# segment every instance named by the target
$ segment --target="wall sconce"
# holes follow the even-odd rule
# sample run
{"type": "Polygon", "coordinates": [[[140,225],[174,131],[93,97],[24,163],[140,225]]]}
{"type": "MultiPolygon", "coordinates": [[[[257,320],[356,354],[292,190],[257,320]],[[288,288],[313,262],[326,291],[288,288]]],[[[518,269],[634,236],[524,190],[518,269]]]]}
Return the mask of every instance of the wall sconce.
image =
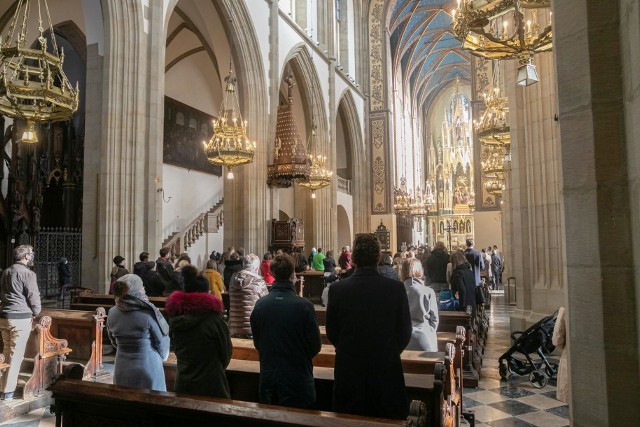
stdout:
{"type": "Polygon", "coordinates": [[[161,187],[156,190],[157,192],[162,194],[162,199],[164,203],[169,203],[172,198],[171,196],[165,199],[165,196],[164,189],[161,187]]]}

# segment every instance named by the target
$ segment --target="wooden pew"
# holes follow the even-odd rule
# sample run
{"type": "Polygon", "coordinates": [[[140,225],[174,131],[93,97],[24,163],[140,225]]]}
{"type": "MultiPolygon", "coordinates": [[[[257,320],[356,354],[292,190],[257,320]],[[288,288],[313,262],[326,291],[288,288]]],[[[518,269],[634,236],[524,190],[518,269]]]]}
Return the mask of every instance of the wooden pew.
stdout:
{"type": "Polygon", "coordinates": [[[169,392],[151,392],[133,388],[67,379],[62,379],[51,387],[55,403],[52,407],[56,414],[56,425],[63,427],[82,425],[110,425],[149,426],[154,425],[171,426],[176,425],[203,426],[221,425],[235,427],[254,426],[258,427],[278,425],[287,426],[342,427],[369,426],[373,427],[392,426],[407,426],[424,427],[426,423],[425,407],[418,402],[412,403],[410,417],[406,420],[390,420],[347,415],[323,411],[288,408],[279,406],[197,396],[179,395],[169,392]]]}
{"type": "Polygon", "coordinates": [[[66,340],[54,338],[50,331],[52,320],[50,316],[41,316],[34,324],[25,349],[25,355],[23,360],[18,378],[18,386],[23,386],[23,398],[28,399],[37,396],[49,386],[62,371],[62,363],[65,359],[72,349],[68,347],[66,340]]]}
{"type": "Polygon", "coordinates": [[[104,308],[100,307],[93,313],[73,310],[43,308],[39,316],[49,316],[52,320],[50,331],[51,335],[65,339],[73,352],[68,360],[81,362],[84,367],[84,379],[95,379],[104,372],[102,363],[103,343],[103,331],[106,319],[106,313],[104,308]]]}
{"type": "MultiPolygon", "coordinates": [[[[438,342],[438,351],[444,352],[447,343],[455,344],[456,340],[456,334],[452,332],[437,332],[438,342]]],[[[322,344],[331,344],[326,334],[326,326],[319,326],[322,342],[322,344]]]]}
{"type": "MultiPolygon", "coordinates": [[[[432,375],[422,374],[405,374],[405,382],[409,399],[424,402],[426,406],[426,417],[428,426],[446,426],[458,424],[448,424],[442,419],[443,414],[456,413],[451,410],[448,397],[443,394],[448,370],[440,363],[432,375]]],[[[232,359],[225,373],[229,384],[232,399],[250,402],[259,402],[259,375],[260,369],[259,362],[254,360],[246,360],[232,359]]],[[[314,409],[325,411],[329,411],[332,403],[334,372],[333,368],[327,367],[314,367],[314,374],[316,389],[316,405],[314,409]]],[[[164,364],[165,378],[167,385],[167,390],[172,391],[175,382],[176,362],[175,354],[171,353],[168,360],[164,364]]]]}
{"type": "Polygon", "coordinates": [[[470,313],[459,311],[440,311],[439,318],[438,332],[457,332],[459,326],[464,326],[465,330],[465,336],[463,372],[464,384],[465,387],[477,387],[480,376],[480,371],[482,360],[482,355],[483,349],[479,348],[478,344],[475,324],[475,320],[470,313]]]}
{"type": "Polygon", "coordinates": [[[299,277],[303,277],[302,296],[315,304],[322,305],[322,293],[325,287],[324,276],[324,272],[311,270],[295,274],[299,277]]]}

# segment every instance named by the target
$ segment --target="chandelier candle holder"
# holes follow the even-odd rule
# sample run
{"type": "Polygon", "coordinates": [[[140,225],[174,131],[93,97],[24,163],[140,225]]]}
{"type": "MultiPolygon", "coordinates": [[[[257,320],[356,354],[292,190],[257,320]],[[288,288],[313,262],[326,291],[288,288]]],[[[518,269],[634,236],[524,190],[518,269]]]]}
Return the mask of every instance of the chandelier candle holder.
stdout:
{"type": "Polygon", "coordinates": [[[410,215],[413,201],[411,196],[406,187],[406,180],[403,176],[400,180],[400,186],[394,188],[394,209],[397,215],[410,215]]]}
{"type": "Polygon", "coordinates": [[[498,60],[517,59],[520,64],[517,74],[516,84],[527,86],[537,82],[539,78],[535,67],[532,63],[533,56],[538,53],[552,51],[552,29],[551,0],[500,0],[496,1],[478,0],[457,0],[457,9],[452,10],[452,24],[455,37],[462,42],[462,48],[477,56],[498,60]]]}
{"type": "Polygon", "coordinates": [[[311,198],[316,199],[316,191],[330,185],[333,177],[333,172],[325,168],[326,161],[326,157],[318,154],[310,154],[308,155],[310,166],[310,172],[309,179],[305,181],[299,181],[297,185],[311,190],[311,198]]]}
{"type": "Polygon", "coordinates": [[[288,103],[278,106],[275,141],[274,148],[274,161],[272,165],[268,165],[267,174],[267,186],[274,188],[287,188],[291,186],[295,180],[300,180],[305,181],[309,180],[311,169],[305,146],[298,132],[293,111],[293,89],[294,83],[292,74],[285,80],[288,84],[288,103]]]}
{"type": "Polygon", "coordinates": [[[77,110],[79,102],[79,90],[77,82],[74,89],[63,71],[64,57],[64,50],[58,48],[46,0],[18,1],[14,15],[0,46],[0,114],[27,122],[22,137],[22,142],[29,143],[38,142],[35,124],[42,122],[68,121],[77,110]],[[29,40],[28,24],[31,4],[37,1],[38,15],[38,31],[37,44],[39,48],[29,48],[25,45],[29,40]],[[45,9],[49,32],[50,47],[44,32],[44,24],[41,12],[45,9]]]}
{"type": "Polygon", "coordinates": [[[225,78],[225,90],[220,110],[220,117],[213,120],[213,134],[208,142],[203,142],[204,151],[210,164],[227,167],[227,179],[235,179],[232,168],[253,162],[256,149],[256,141],[250,141],[247,135],[247,121],[243,121],[239,106],[238,96],[236,90],[236,80],[230,67],[229,73],[225,78]]]}

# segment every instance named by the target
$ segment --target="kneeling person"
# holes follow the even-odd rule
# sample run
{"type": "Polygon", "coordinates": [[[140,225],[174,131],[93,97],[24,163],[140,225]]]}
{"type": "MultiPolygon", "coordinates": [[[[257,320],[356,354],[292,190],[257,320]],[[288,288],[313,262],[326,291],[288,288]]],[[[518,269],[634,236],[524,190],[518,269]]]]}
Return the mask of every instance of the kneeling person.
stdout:
{"type": "Polygon", "coordinates": [[[314,404],[316,398],[312,359],[321,350],[321,339],[313,304],[296,294],[294,284],[295,277],[294,273],[295,265],[294,260],[287,254],[276,255],[269,267],[275,279],[270,294],[257,301],[250,320],[254,344],[259,353],[260,365],[260,402],[300,408],[308,408],[314,404]]]}

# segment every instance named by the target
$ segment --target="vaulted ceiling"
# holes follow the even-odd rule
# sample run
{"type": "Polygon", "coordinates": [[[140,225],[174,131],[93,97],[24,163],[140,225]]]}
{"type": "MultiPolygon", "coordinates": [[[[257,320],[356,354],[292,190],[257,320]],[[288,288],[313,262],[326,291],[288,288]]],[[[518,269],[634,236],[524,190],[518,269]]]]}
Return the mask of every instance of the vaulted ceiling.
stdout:
{"type": "Polygon", "coordinates": [[[455,0],[397,0],[390,8],[389,30],[391,35],[391,50],[394,75],[400,67],[402,71],[404,87],[410,91],[417,106],[427,109],[441,90],[459,77],[461,81],[470,82],[470,54],[460,49],[460,43],[453,35],[451,25],[451,10],[457,6],[455,0]]]}

